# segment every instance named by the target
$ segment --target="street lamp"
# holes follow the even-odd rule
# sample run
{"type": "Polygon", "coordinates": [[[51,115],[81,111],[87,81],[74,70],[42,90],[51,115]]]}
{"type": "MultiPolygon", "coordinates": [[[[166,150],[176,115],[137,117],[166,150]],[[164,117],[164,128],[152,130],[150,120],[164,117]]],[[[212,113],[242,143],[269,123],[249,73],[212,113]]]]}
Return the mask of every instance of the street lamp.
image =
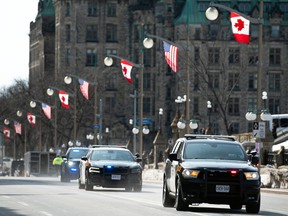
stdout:
{"type": "Polygon", "coordinates": [[[212,106],[211,101],[207,101],[207,105],[208,115],[208,125],[207,134],[209,132],[210,134],[211,128],[211,123],[210,118],[212,106]]]}

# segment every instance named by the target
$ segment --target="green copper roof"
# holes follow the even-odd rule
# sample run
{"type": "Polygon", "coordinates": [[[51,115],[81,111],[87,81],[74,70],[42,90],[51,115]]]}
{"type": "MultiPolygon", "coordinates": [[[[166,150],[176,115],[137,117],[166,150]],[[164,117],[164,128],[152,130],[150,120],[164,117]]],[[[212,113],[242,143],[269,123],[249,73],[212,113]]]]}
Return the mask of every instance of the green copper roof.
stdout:
{"type": "Polygon", "coordinates": [[[38,13],[36,19],[40,17],[44,17],[55,16],[55,12],[52,0],[39,0],[38,5],[38,13]]]}
{"type": "MultiPolygon", "coordinates": [[[[212,0],[186,0],[185,5],[174,13],[179,14],[174,20],[175,25],[184,24],[207,24],[211,22],[205,17],[205,12],[209,5],[212,0]]],[[[271,16],[275,13],[279,14],[283,17],[281,25],[288,25],[288,0],[263,0],[264,8],[264,12],[263,16],[264,18],[264,25],[270,25],[269,20],[271,16]]],[[[222,0],[220,1],[212,1],[215,3],[221,4],[243,13],[251,16],[252,11],[256,9],[257,11],[259,8],[259,0],[222,0]]],[[[228,17],[221,21],[223,25],[229,23],[229,12],[222,9],[218,9],[220,13],[222,13],[223,17],[228,17]]]]}

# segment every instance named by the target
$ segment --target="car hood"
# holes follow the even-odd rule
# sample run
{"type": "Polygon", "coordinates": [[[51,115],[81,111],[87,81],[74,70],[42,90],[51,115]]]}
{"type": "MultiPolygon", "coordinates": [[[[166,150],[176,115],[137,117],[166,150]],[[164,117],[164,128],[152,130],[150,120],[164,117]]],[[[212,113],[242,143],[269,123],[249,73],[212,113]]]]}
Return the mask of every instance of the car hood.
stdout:
{"type": "Polygon", "coordinates": [[[258,169],[256,167],[245,161],[217,160],[213,159],[213,160],[206,159],[204,160],[196,159],[192,159],[190,160],[186,160],[181,163],[183,168],[196,169],[237,169],[242,170],[257,171],[258,169]]]}
{"type": "Polygon", "coordinates": [[[91,161],[91,166],[95,166],[101,168],[103,168],[105,166],[124,167],[135,167],[139,166],[140,168],[140,166],[137,162],[131,161],[118,161],[112,160],[114,161],[110,160],[103,160],[99,161],[91,161]]]}

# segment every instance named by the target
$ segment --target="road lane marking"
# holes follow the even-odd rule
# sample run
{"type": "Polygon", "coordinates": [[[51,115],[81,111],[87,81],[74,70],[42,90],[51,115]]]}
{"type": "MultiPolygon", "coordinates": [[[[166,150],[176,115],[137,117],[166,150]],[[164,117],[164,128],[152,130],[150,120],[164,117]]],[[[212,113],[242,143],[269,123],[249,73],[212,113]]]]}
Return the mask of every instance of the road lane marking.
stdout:
{"type": "Polygon", "coordinates": [[[23,202],[16,202],[24,206],[29,206],[27,203],[23,202]]]}
{"type": "Polygon", "coordinates": [[[51,214],[45,211],[41,211],[39,212],[47,216],[53,216],[53,214],[51,214]]]}
{"type": "Polygon", "coordinates": [[[3,195],[2,197],[8,199],[10,199],[12,197],[3,195]]]}

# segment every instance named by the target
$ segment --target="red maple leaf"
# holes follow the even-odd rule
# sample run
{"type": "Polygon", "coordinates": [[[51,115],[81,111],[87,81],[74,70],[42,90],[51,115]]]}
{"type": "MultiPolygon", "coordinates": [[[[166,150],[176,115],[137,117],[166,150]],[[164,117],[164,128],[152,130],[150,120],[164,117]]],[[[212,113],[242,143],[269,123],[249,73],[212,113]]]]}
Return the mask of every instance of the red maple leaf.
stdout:
{"type": "Polygon", "coordinates": [[[241,19],[237,19],[237,21],[234,26],[234,27],[238,29],[238,31],[241,31],[244,27],[244,23],[241,19]]]}
{"type": "Polygon", "coordinates": [[[125,66],[123,69],[123,72],[126,76],[127,72],[127,68],[125,66]]]}
{"type": "Polygon", "coordinates": [[[62,102],[65,102],[65,97],[63,95],[61,98],[62,102]]]}

